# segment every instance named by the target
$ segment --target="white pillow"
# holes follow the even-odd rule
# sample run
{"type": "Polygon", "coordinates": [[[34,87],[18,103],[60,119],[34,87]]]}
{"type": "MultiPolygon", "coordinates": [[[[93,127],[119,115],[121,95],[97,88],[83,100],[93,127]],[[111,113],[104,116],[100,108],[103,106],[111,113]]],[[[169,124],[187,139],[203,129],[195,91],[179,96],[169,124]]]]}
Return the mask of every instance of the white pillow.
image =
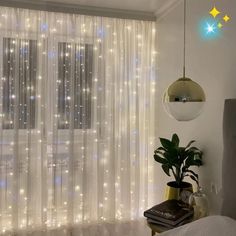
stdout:
{"type": "Polygon", "coordinates": [[[172,230],[167,231],[161,234],[163,236],[235,236],[236,234],[236,221],[233,219],[228,217],[222,216],[210,216],[208,217],[202,218],[198,220],[193,222],[174,229],[172,230]]]}

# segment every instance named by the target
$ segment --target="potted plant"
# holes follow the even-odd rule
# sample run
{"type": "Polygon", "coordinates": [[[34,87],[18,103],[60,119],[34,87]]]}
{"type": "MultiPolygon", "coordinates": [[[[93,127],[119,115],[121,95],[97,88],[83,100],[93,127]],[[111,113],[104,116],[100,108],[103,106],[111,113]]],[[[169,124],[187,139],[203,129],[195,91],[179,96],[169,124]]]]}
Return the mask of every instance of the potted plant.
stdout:
{"type": "Polygon", "coordinates": [[[185,177],[189,177],[193,180],[198,184],[198,175],[194,171],[190,169],[193,166],[199,166],[203,165],[202,158],[203,152],[196,147],[191,145],[195,142],[194,140],[190,141],[186,147],[179,146],[179,138],[177,134],[173,134],[172,139],[170,140],[163,138],[159,138],[162,146],[157,148],[154,152],[154,160],[161,164],[163,171],[169,176],[173,175],[176,181],[172,181],[167,184],[168,188],[167,187],[166,198],[169,199],[174,199],[172,198],[179,199],[182,189],[187,189],[192,193],[192,184],[183,181],[185,177]]]}

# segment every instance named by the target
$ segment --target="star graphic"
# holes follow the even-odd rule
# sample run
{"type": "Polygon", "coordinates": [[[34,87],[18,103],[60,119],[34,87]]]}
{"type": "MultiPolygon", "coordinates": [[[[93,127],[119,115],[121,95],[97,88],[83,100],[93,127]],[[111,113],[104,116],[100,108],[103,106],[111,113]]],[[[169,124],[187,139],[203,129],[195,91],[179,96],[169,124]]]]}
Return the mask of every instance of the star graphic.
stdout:
{"type": "Polygon", "coordinates": [[[227,15],[225,15],[223,19],[226,23],[227,22],[230,20],[230,17],[227,15]]]}
{"type": "Polygon", "coordinates": [[[217,10],[215,6],[209,13],[210,13],[215,19],[217,15],[220,14],[220,11],[217,10]]]}
{"type": "Polygon", "coordinates": [[[207,27],[206,28],[207,34],[211,34],[216,32],[215,31],[216,28],[214,24],[211,24],[207,23],[207,27]]]}
{"type": "Polygon", "coordinates": [[[223,26],[219,21],[218,26],[218,28],[222,28],[223,26]]]}

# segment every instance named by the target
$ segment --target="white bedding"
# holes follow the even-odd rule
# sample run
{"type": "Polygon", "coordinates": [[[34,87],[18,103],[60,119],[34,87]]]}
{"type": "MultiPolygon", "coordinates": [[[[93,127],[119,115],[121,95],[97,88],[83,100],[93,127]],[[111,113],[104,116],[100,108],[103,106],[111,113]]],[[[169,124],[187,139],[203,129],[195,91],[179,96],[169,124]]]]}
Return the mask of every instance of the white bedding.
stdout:
{"type": "Polygon", "coordinates": [[[210,216],[198,220],[180,227],[172,230],[167,231],[161,234],[163,236],[236,236],[236,221],[233,219],[228,217],[222,216],[210,216]]]}

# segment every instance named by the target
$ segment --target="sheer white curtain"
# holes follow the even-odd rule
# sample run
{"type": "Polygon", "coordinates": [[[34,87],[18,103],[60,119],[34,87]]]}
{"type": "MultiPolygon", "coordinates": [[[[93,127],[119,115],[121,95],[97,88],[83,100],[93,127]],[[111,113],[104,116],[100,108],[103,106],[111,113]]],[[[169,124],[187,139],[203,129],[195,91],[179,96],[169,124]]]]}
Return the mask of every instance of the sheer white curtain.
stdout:
{"type": "Polygon", "coordinates": [[[155,23],[153,22],[97,17],[0,7],[0,71],[1,75],[0,90],[0,224],[1,232],[20,229],[51,228],[74,224],[132,219],[137,219],[152,202],[153,192],[153,182],[152,158],[153,152],[156,78],[155,74],[155,23]]]}

